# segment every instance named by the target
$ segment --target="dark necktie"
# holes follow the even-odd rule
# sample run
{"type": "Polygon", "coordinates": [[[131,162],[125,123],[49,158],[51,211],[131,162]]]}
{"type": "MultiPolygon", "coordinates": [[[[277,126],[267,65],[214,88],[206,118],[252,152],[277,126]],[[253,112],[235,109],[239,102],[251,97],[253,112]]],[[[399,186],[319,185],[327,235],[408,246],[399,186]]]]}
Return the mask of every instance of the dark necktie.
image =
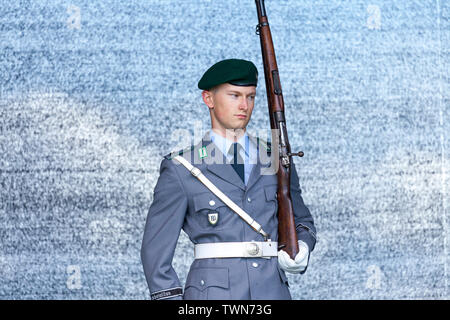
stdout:
{"type": "Polygon", "coordinates": [[[233,162],[231,163],[233,168],[245,184],[244,169],[244,162],[241,156],[240,155],[240,151],[243,147],[241,145],[237,143],[233,143],[230,148],[228,153],[233,155],[233,162]]]}

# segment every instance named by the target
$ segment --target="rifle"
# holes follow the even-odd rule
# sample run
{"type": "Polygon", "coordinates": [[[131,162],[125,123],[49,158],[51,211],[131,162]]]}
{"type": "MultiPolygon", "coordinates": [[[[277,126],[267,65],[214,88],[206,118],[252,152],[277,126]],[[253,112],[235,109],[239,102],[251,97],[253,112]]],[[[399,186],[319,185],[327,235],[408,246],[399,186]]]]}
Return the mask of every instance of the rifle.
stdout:
{"type": "Polygon", "coordinates": [[[264,0],[255,0],[257,9],[258,19],[258,24],[256,28],[256,34],[260,36],[261,47],[263,60],[267,97],[272,135],[272,140],[277,142],[275,146],[279,151],[279,162],[277,174],[277,179],[278,183],[277,190],[278,212],[278,250],[282,249],[288,253],[293,260],[299,250],[292,202],[290,194],[290,177],[292,156],[303,156],[303,152],[291,153],[287,132],[284,111],[284,103],[276,59],[271,33],[264,4],[264,0]]]}

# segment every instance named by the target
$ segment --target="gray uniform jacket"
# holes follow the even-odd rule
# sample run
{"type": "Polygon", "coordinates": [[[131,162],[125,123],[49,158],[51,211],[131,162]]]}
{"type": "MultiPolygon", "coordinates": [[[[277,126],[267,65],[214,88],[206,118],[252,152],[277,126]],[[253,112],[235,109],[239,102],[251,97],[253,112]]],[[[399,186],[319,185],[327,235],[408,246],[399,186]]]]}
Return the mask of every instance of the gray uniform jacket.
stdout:
{"type": "MultiPolygon", "coordinates": [[[[141,251],[141,258],[152,299],[208,299],[212,300],[291,299],[286,275],[278,266],[277,257],[268,258],[219,258],[197,259],[192,263],[186,280],[184,294],[178,277],[172,265],[174,251],[182,228],[194,244],[220,242],[264,241],[263,237],[255,231],[199,181],[182,165],[168,155],[161,161],[160,176],[154,190],[154,198],[147,217],[141,251]],[[208,222],[208,213],[218,213],[218,221],[214,226],[208,222]]],[[[252,171],[246,186],[230,164],[226,164],[225,160],[220,164],[208,162],[208,157],[223,156],[211,141],[208,132],[199,144],[183,151],[183,156],[202,171],[204,175],[232,200],[257,221],[271,237],[272,241],[277,241],[277,174],[262,175],[261,170],[272,165],[258,160],[252,171]],[[207,158],[200,159],[198,150],[206,146],[207,158]]],[[[293,204],[298,239],[306,242],[312,252],[316,241],[314,221],[301,196],[298,175],[292,163],[291,186],[291,196],[293,204]]],[[[269,148],[261,147],[256,138],[249,136],[258,146],[259,152],[270,152],[269,148]]]]}

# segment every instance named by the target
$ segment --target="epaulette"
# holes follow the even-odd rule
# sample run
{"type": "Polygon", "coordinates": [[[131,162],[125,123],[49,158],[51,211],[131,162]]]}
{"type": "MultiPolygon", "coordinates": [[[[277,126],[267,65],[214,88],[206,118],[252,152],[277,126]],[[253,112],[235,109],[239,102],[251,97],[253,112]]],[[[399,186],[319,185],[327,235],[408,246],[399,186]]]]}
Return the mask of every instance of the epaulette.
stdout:
{"type": "Polygon", "coordinates": [[[177,152],[172,152],[164,156],[164,158],[168,160],[172,160],[174,156],[178,155],[182,155],[187,152],[189,152],[193,150],[195,146],[190,146],[190,147],[183,149],[177,152]]]}

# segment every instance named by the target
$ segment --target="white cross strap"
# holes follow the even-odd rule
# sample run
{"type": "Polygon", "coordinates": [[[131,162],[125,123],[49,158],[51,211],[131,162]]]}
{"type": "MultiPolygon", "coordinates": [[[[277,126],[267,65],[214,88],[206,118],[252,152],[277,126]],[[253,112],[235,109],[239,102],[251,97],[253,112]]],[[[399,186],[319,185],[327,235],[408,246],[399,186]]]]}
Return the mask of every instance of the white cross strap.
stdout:
{"type": "Polygon", "coordinates": [[[269,236],[262,228],[262,226],[258,223],[249,215],[229,198],[219,189],[207,178],[202,174],[201,170],[191,164],[191,163],[181,156],[178,155],[173,158],[184,165],[191,173],[195,177],[200,181],[213,193],[225,204],[237,214],[248,224],[257,232],[263,236],[265,240],[268,240],[269,236]]]}

